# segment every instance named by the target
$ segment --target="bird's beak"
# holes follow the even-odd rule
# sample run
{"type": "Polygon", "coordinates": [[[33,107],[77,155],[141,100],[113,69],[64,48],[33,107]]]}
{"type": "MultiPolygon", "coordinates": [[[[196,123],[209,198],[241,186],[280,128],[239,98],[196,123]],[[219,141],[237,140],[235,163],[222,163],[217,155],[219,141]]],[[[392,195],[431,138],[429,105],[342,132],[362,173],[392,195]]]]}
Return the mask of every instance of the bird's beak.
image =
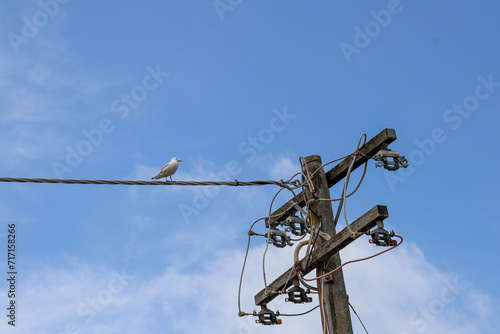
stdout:
{"type": "Polygon", "coordinates": [[[179,159],[178,162],[182,162],[183,161],[179,159]]]}

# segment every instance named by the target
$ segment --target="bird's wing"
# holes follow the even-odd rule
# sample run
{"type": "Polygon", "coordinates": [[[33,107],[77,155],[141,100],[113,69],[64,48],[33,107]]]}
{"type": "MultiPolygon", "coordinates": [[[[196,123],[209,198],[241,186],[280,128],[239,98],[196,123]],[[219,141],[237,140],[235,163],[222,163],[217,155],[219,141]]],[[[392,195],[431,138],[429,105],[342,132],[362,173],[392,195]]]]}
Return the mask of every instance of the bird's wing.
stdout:
{"type": "Polygon", "coordinates": [[[161,171],[163,171],[169,166],[170,162],[168,163],[167,163],[162,167],[161,171]]]}
{"type": "Polygon", "coordinates": [[[163,175],[161,176],[169,176],[173,174],[174,171],[175,173],[175,163],[170,162],[170,163],[165,164],[160,173],[163,175]]]}
{"type": "Polygon", "coordinates": [[[168,167],[170,163],[166,163],[155,177],[152,178],[155,179],[159,179],[166,176],[167,172],[167,170],[166,170],[168,167]]]}

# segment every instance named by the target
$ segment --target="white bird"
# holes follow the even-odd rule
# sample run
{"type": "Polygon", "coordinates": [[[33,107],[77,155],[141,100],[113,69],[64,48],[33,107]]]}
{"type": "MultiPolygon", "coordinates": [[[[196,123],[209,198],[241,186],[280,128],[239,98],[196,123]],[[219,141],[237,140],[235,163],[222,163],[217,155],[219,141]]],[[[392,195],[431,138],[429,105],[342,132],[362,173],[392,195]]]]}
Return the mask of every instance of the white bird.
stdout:
{"type": "Polygon", "coordinates": [[[166,177],[166,182],[170,182],[168,180],[168,176],[170,176],[172,182],[172,175],[177,171],[178,167],[178,162],[182,162],[183,161],[177,158],[178,157],[173,157],[170,162],[164,165],[159,173],[154,177],[151,179],[159,179],[163,177],[166,177]]]}

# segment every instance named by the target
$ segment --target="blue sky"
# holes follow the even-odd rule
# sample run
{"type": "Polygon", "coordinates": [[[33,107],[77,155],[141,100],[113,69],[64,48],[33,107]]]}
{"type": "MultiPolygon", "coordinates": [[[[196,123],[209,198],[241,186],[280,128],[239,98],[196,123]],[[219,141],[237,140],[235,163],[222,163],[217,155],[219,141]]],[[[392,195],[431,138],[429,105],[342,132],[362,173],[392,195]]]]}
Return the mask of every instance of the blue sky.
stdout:
{"type": "MultiPolygon", "coordinates": [[[[402,333],[497,333],[499,328],[498,241],[500,236],[496,170],[500,98],[498,1],[359,1],[355,2],[251,1],[246,0],[117,2],[45,0],[37,1],[4,1],[0,6],[0,124],[1,176],[63,178],[148,180],[174,156],[183,159],[173,180],[285,180],[300,170],[298,157],[319,153],[325,163],[352,152],[362,132],[371,138],[387,127],[395,129],[399,138],[389,147],[406,155],[412,167],[390,174],[371,162],[360,190],[348,200],[348,217],[351,222],[377,204],[388,206],[390,216],[385,225],[406,238],[403,246],[374,260],[345,267],[346,286],[352,302],[370,332],[402,333]]],[[[284,318],[281,327],[256,326],[252,317],[237,318],[237,289],[250,223],[267,214],[277,186],[227,188],[20,184],[2,183],[0,194],[0,245],[6,245],[7,224],[15,222],[18,227],[18,288],[16,328],[6,322],[7,282],[1,280],[2,333],[218,333],[321,332],[318,310],[299,318],[284,318]]],[[[256,238],[251,245],[241,296],[244,311],[254,310],[253,296],[263,288],[261,261],[266,242],[256,238]]],[[[293,264],[292,249],[268,249],[267,276],[271,280],[293,264]]],[[[340,253],[344,262],[377,252],[363,237],[340,253]]],[[[284,313],[302,312],[317,304],[293,306],[278,297],[272,307],[284,313]]],[[[280,193],[273,209],[284,203],[291,194],[280,193]]],[[[331,188],[332,197],[341,194],[341,185],[331,188]]],[[[356,334],[363,331],[353,316],[356,334]]],[[[263,224],[254,230],[265,233],[263,224]]]]}

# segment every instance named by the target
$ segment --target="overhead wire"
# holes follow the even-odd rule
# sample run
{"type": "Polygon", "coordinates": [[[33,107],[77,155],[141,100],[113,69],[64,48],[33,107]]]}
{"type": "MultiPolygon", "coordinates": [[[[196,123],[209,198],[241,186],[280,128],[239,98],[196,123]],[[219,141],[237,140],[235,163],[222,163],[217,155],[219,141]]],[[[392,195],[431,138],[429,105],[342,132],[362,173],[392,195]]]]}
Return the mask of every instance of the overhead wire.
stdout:
{"type": "MultiPolygon", "coordinates": [[[[306,254],[307,254],[307,258],[305,268],[306,271],[314,248],[317,240],[320,233],[319,233],[322,226],[322,220],[320,219],[317,227],[315,233],[314,241],[311,243],[309,243],[306,254]]],[[[310,242],[312,239],[311,237],[310,242]]]]}
{"type": "Polygon", "coordinates": [[[304,282],[303,275],[299,273],[297,276],[298,277],[300,282],[307,288],[314,291],[319,291],[319,284],[318,287],[316,287],[309,285],[305,280],[304,282]]]}
{"type": "MultiPolygon", "coordinates": [[[[361,185],[362,181],[363,181],[366,174],[368,162],[366,162],[365,165],[363,173],[357,186],[356,187],[350,194],[346,195],[345,198],[347,198],[354,194],[359,188],[361,185]]],[[[343,199],[344,198],[344,196],[340,196],[342,197],[331,199],[318,199],[318,201],[338,201],[343,199]]]]}
{"type": "Polygon", "coordinates": [[[247,313],[241,311],[241,290],[244,272],[248,255],[252,235],[252,229],[256,223],[265,218],[266,217],[262,217],[253,222],[249,230],[248,235],[248,239],[247,246],[245,254],[241,273],[240,278],[238,292],[238,308],[239,312],[238,315],[241,316],[247,315],[247,313]]]}
{"type": "MultiPolygon", "coordinates": [[[[297,210],[302,217],[307,221],[311,219],[311,214],[316,214],[310,205],[315,201],[340,201],[335,219],[336,224],[343,208],[344,218],[348,229],[352,232],[347,218],[346,207],[346,199],[353,195],[360,188],[367,171],[368,160],[365,164],[363,172],[359,181],[355,189],[347,195],[347,190],[351,174],[358,155],[362,155],[368,157],[359,150],[366,144],[367,135],[363,133],[360,137],[355,151],[352,153],[326,163],[311,174],[304,158],[299,158],[302,171],[297,173],[286,182],[281,180],[280,186],[283,186],[274,196],[271,202],[269,210],[269,216],[261,218],[253,223],[249,232],[249,238],[240,280],[238,300],[239,313],[242,314],[240,304],[241,286],[249,249],[251,236],[256,235],[268,237],[266,239],[266,247],[263,254],[262,264],[264,283],[266,290],[268,289],[265,268],[265,260],[270,241],[273,218],[278,216],[282,216],[282,213],[277,213],[273,216],[271,214],[273,204],[280,192],[286,188],[292,192],[295,199],[296,195],[293,189],[302,188],[303,196],[306,194],[305,187],[309,187],[314,198],[309,200],[303,199],[306,205],[305,218],[301,210],[297,210]],[[332,163],[350,157],[353,159],[349,162],[349,167],[346,174],[342,193],[341,197],[332,199],[322,199],[317,197],[312,180],[312,177],[322,168],[332,163]],[[266,218],[268,219],[268,232],[264,235],[253,232],[251,235],[250,232],[255,224],[259,221],[266,218]],[[303,177],[301,182],[297,180],[291,182],[299,173],[303,177]]],[[[280,314],[283,316],[298,316],[306,314],[320,307],[321,312],[323,333],[327,333],[328,329],[325,323],[325,311],[323,303],[323,290],[324,278],[332,274],[344,266],[351,263],[363,261],[376,257],[397,247],[403,242],[403,238],[398,235],[393,235],[401,240],[392,247],[373,255],[360,259],[349,261],[329,272],[321,275],[317,267],[317,277],[310,279],[305,278],[300,271],[297,276],[302,284],[313,292],[317,291],[320,301],[319,305],[306,312],[295,314],[280,314]],[[310,286],[306,281],[318,281],[318,287],[310,286]]],[[[312,237],[307,241],[302,241],[299,245],[304,246],[306,242],[308,245],[308,262],[312,253],[319,234],[319,231],[314,237],[314,243],[312,237]]],[[[358,318],[366,332],[368,333],[359,316],[349,302],[350,306],[358,318]]],[[[283,290],[277,293],[285,293],[286,287],[291,276],[290,274],[283,290]]],[[[288,239],[294,241],[301,241],[305,236],[305,234],[297,239],[288,239]]],[[[285,212],[296,205],[294,202],[285,212]]],[[[319,228],[321,225],[321,219],[319,219],[319,228]]]]}
{"type": "MultiPolygon", "coordinates": [[[[329,199],[313,198],[306,202],[306,207],[309,208],[310,203],[316,201],[342,201],[339,203],[338,210],[336,216],[334,220],[334,226],[336,226],[339,216],[341,212],[342,206],[344,207],[344,213],[347,226],[352,235],[352,230],[349,225],[347,219],[345,208],[345,202],[347,198],[355,193],[359,188],[366,174],[368,161],[365,163],[364,170],[359,182],[354,190],[350,194],[346,195],[348,180],[349,180],[356,157],[360,150],[360,148],[366,144],[366,135],[364,132],[359,138],[357,146],[356,151],[339,159],[333,160],[320,167],[326,166],[326,165],[344,158],[352,157],[352,160],[350,164],[346,175],[346,179],[343,190],[342,195],[340,198],[329,199]],[[364,138],[362,145],[361,143],[363,138],[364,138]]],[[[306,261],[307,265],[315,245],[317,238],[317,234],[313,243],[308,246],[308,260],[306,261]]],[[[310,177],[320,170],[319,168],[310,175],[306,173],[309,178],[309,182],[312,183],[310,177]]],[[[301,158],[301,164],[303,160],[307,169],[307,164],[305,164],[305,159],[301,158]]],[[[305,198],[305,192],[303,188],[303,193],[305,198]]]]}
{"type": "MultiPolygon", "coordinates": [[[[268,285],[267,284],[265,266],[265,259],[269,244],[271,233],[272,225],[270,221],[269,222],[269,226],[267,234],[266,246],[263,255],[262,263],[263,275],[263,276],[264,283],[266,290],[268,285]]],[[[274,201],[278,195],[284,188],[281,188],[275,195],[272,200],[271,203],[269,211],[269,217],[271,216],[272,206],[274,202],[274,201]]]]}
{"type": "MultiPolygon", "coordinates": [[[[306,268],[309,261],[309,257],[312,252],[312,248],[317,239],[321,225],[321,220],[319,219],[318,226],[312,226],[312,219],[311,212],[318,218],[318,216],[310,206],[311,202],[315,200],[316,196],[311,177],[309,173],[307,163],[304,158],[300,157],[299,160],[301,164],[301,170],[307,172],[302,176],[308,181],[310,192],[314,195],[312,199],[308,201],[306,197],[306,190],[303,182],[302,187],[302,192],[304,201],[306,204],[307,214],[307,218],[309,218],[309,222],[311,227],[311,236],[313,232],[315,235],[314,242],[312,237],[309,239],[306,254],[309,254],[308,259],[306,262],[306,268]]],[[[320,169],[318,169],[314,172],[316,172],[320,169]]]]}
{"type": "Polygon", "coordinates": [[[369,333],[362,321],[360,317],[350,302],[348,300],[348,304],[351,308],[354,313],[357,317],[361,324],[367,334],[369,334],[369,333]]]}
{"type": "MultiPolygon", "coordinates": [[[[272,218],[271,212],[274,201],[280,192],[284,189],[288,189],[296,196],[293,190],[302,187],[303,191],[306,184],[310,188],[313,195],[316,193],[311,179],[319,169],[310,174],[304,158],[298,158],[304,163],[302,172],[297,173],[287,181],[262,180],[250,181],[172,181],[168,182],[158,181],[114,180],[63,179],[45,178],[32,178],[0,177],[0,182],[33,183],[66,184],[123,185],[146,185],[191,186],[253,186],[276,185],[282,187],[275,195],[271,203],[268,217],[263,217],[256,220],[251,226],[248,233],[248,241],[241,273],[238,292],[238,308],[240,316],[249,314],[241,311],[241,288],[252,235],[265,236],[251,231],[255,224],[261,220],[269,218],[269,227],[267,235],[266,247],[263,256],[263,276],[266,289],[267,285],[265,270],[265,258],[268,248],[272,227],[270,222],[272,218]],[[297,181],[292,182],[293,178],[300,174],[304,177],[302,183],[297,181]]],[[[330,272],[312,279],[306,279],[300,273],[298,276],[302,283],[311,290],[318,290],[320,298],[320,304],[308,311],[298,314],[280,314],[283,316],[298,316],[307,314],[320,307],[322,314],[322,323],[325,334],[326,332],[326,327],[324,323],[324,309],[321,304],[323,299],[321,287],[323,283],[321,279],[331,274],[345,265],[350,263],[367,260],[391,250],[400,245],[403,241],[402,236],[394,235],[402,240],[398,244],[390,248],[372,256],[347,262],[330,272]],[[318,288],[309,285],[304,281],[311,281],[313,280],[319,280],[318,288]]],[[[322,168],[332,163],[352,156],[352,160],[347,173],[342,196],[334,199],[316,199],[320,201],[341,201],[339,204],[339,211],[343,205],[344,211],[344,216],[348,228],[350,228],[347,218],[345,202],[347,198],[354,194],[360,186],[366,173],[367,167],[366,162],[362,177],[357,186],[350,194],[346,195],[347,187],[354,163],[359,152],[361,140],[364,136],[363,146],[366,142],[366,134],[362,134],[359,140],[356,152],[328,162],[320,166],[322,168]]],[[[314,211],[308,206],[311,201],[305,201],[307,210],[306,220],[314,211]]],[[[311,249],[308,249],[308,254],[310,255],[319,234],[317,233],[311,249]]],[[[295,241],[300,241],[306,236],[304,235],[298,239],[289,239],[295,241]]],[[[359,317],[353,308],[354,313],[359,317]]],[[[302,217],[302,212],[298,212],[302,217]]]]}
{"type": "MultiPolygon", "coordinates": [[[[343,194],[343,200],[340,202],[343,204],[344,216],[347,228],[351,234],[353,233],[352,229],[351,229],[347,219],[346,206],[346,198],[347,188],[352,170],[353,167],[356,160],[356,155],[352,155],[352,161],[350,165],[345,179],[343,191],[342,196],[343,194]]],[[[360,149],[366,142],[367,137],[365,133],[363,133],[360,137],[357,146],[356,151],[357,153],[360,149]],[[364,144],[361,144],[362,138],[364,138],[363,143],[364,144]]]]}
{"type": "Polygon", "coordinates": [[[346,222],[346,226],[352,235],[353,232],[348,223],[345,205],[346,199],[357,191],[361,184],[366,174],[368,160],[365,164],[365,167],[361,178],[357,186],[352,193],[346,196],[347,187],[352,170],[355,160],[357,154],[362,154],[359,149],[366,144],[366,135],[364,132],[360,137],[358,141],[357,147],[355,152],[351,154],[352,158],[350,165],[346,174],[343,190],[340,198],[331,200],[332,201],[336,201],[340,200],[334,220],[334,226],[336,226],[341,213],[343,207],[344,211],[344,217],[346,222]],[[364,138],[362,146],[361,141],[363,137],[364,138]]]}
{"type": "Polygon", "coordinates": [[[312,193],[316,192],[315,191],[314,186],[312,182],[311,176],[310,176],[307,163],[303,157],[301,157],[300,156],[299,161],[303,162],[303,166],[302,164],[300,165],[304,167],[303,168],[303,170],[305,170],[308,183],[312,193]]]}
{"type": "MultiPolygon", "coordinates": [[[[310,240],[306,241],[303,241],[297,245],[294,251],[294,262],[295,264],[298,263],[300,250],[305,245],[310,243],[310,240]]],[[[297,276],[299,280],[306,288],[308,288],[314,291],[318,291],[318,288],[310,285],[302,279],[302,274],[300,273],[299,272],[297,276]]]]}
{"type": "Polygon", "coordinates": [[[34,183],[48,183],[55,184],[59,183],[68,184],[87,184],[110,185],[142,185],[185,186],[232,186],[236,187],[241,186],[252,186],[275,185],[287,188],[291,185],[296,186],[292,183],[288,183],[282,180],[281,181],[267,180],[245,181],[241,181],[237,180],[233,181],[170,181],[166,182],[162,181],[112,180],[99,180],[77,179],[65,179],[43,178],[28,178],[6,177],[0,177],[0,182],[34,183]]]}
{"type": "Polygon", "coordinates": [[[290,240],[296,242],[300,241],[305,238],[305,236],[308,234],[303,234],[303,235],[296,239],[292,238],[290,238],[290,240]]]}
{"type": "Polygon", "coordinates": [[[317,277],[308,279],[304,277],[302,278],[306,281],[312,281],[319,280],[323,278],[332,274],[346,265],[352,263],[364,261],[378,256],[394,249],[400,245],[401,245],[403,241],[403,237],[402,237],[398,235],[393,235],[401,240],[400,241],[400,242],[393,246],[385,250],[373,255],[364,258],[348,261],[339,266],[333,270],[327,273],[317,277]]]}
{"type": "MultiPolygon", "coordinates": [[[[267,284],[265,268],[265,259],[269,244],[272,226],[271,222],[272,212],[272,207],[276,198],[282,190],[287,189],[293,193],[295,199],[296,195],[292,188],[288,187],[283,187],[275,194],[271,202],[269,210],[269,226],[267,234],[266,246],[263,255],[262,265],[263,271],[263,276],[265,288],[266,290],[268,286],[267,284]]],[[[290,181],[299,173],[297,173],[288,180],[290,181]]]]}
{"type": "Polygon", "coordinates": [[[286,314],[280,313],[280,316],[300,316],[305,315],[315,310],[320,307],[319,303],[318,305],[307,311],[302,313],[294,314],[286,314]]]}
{"type": "MultiPolygon", "coordinates": [[[[267,290],[267,284],[265,276],[265,254],[267,250],[269,242],[270,233],[270,227],[267,234],[267,235],[260,234],[256,233],[252,230],[256,223],[261,220],[266,219],[270,220],[275,217],[279,216],[279,214],[271,215],[272,205],[274,201],[278,195],[283,189],[287,189],[291,191],[295,196],[293,190],[301,186],[290,187],[288,186],[282,188],[277,192],[273,198],[270,206],[269,215],[266,217],[262,217],[258,219],[252,223],[248,232],[248,241],[241,273],[240,278],[238,293],[238,306],[239,316],[249,315],[253,315],[253,313],[242,312],[241,307],[241,290],[243,278],[250,246],[251,238],[253,236],[261,236],[266,237],[266,248],[265,252],[263,256],[263,270],[264,282],[267,290]]],[[[295,184],[292,181],[294,177],[301,173],[297,173],[286,181],[281,181],[287,184],[295,184]]],[[[294,202],[287,210],[294,206],[295,204],[294,202]]],[[[269,225],[271,227],[270,222],[269,225]]]]}
{"type": "MultiPolygon", "coordinates": [[[[321,164],[321,168],[323,168],[332,163],[339,161],[348,157],[356,153],[350,153],[342,157],[338,158],[334,160],[332,160],[322,165],[321,164]]],[[[312,177],[320,170],[318,169],[312,173],[311,176],[312,177]]]]}
{"type": "MultiPolygon", "coordinates": [[[[247,246],[243,263],[242,270],[240,277],[239,287],[238,294],[238,305],[239,313],[237,313],[241,316],[248,315],[253,315],[253,313],[246,313],[241,311],[241,292],[242,282],[246,265],[249,249],[251,238],[253,236],[259,236],[268,237],[265,235],[256,233],[252,230],[256,223],[260,221],[260,220],[272,218],[278,216],[279,216],[279,214],[277,215],[273,215],[265,217],[262,217],[258,219],[252,223],[248,232],[249,237],[248,238],[247,246]]],[[[290,208],[294,206],[292,205],[291,204],[290,208]]]]}

